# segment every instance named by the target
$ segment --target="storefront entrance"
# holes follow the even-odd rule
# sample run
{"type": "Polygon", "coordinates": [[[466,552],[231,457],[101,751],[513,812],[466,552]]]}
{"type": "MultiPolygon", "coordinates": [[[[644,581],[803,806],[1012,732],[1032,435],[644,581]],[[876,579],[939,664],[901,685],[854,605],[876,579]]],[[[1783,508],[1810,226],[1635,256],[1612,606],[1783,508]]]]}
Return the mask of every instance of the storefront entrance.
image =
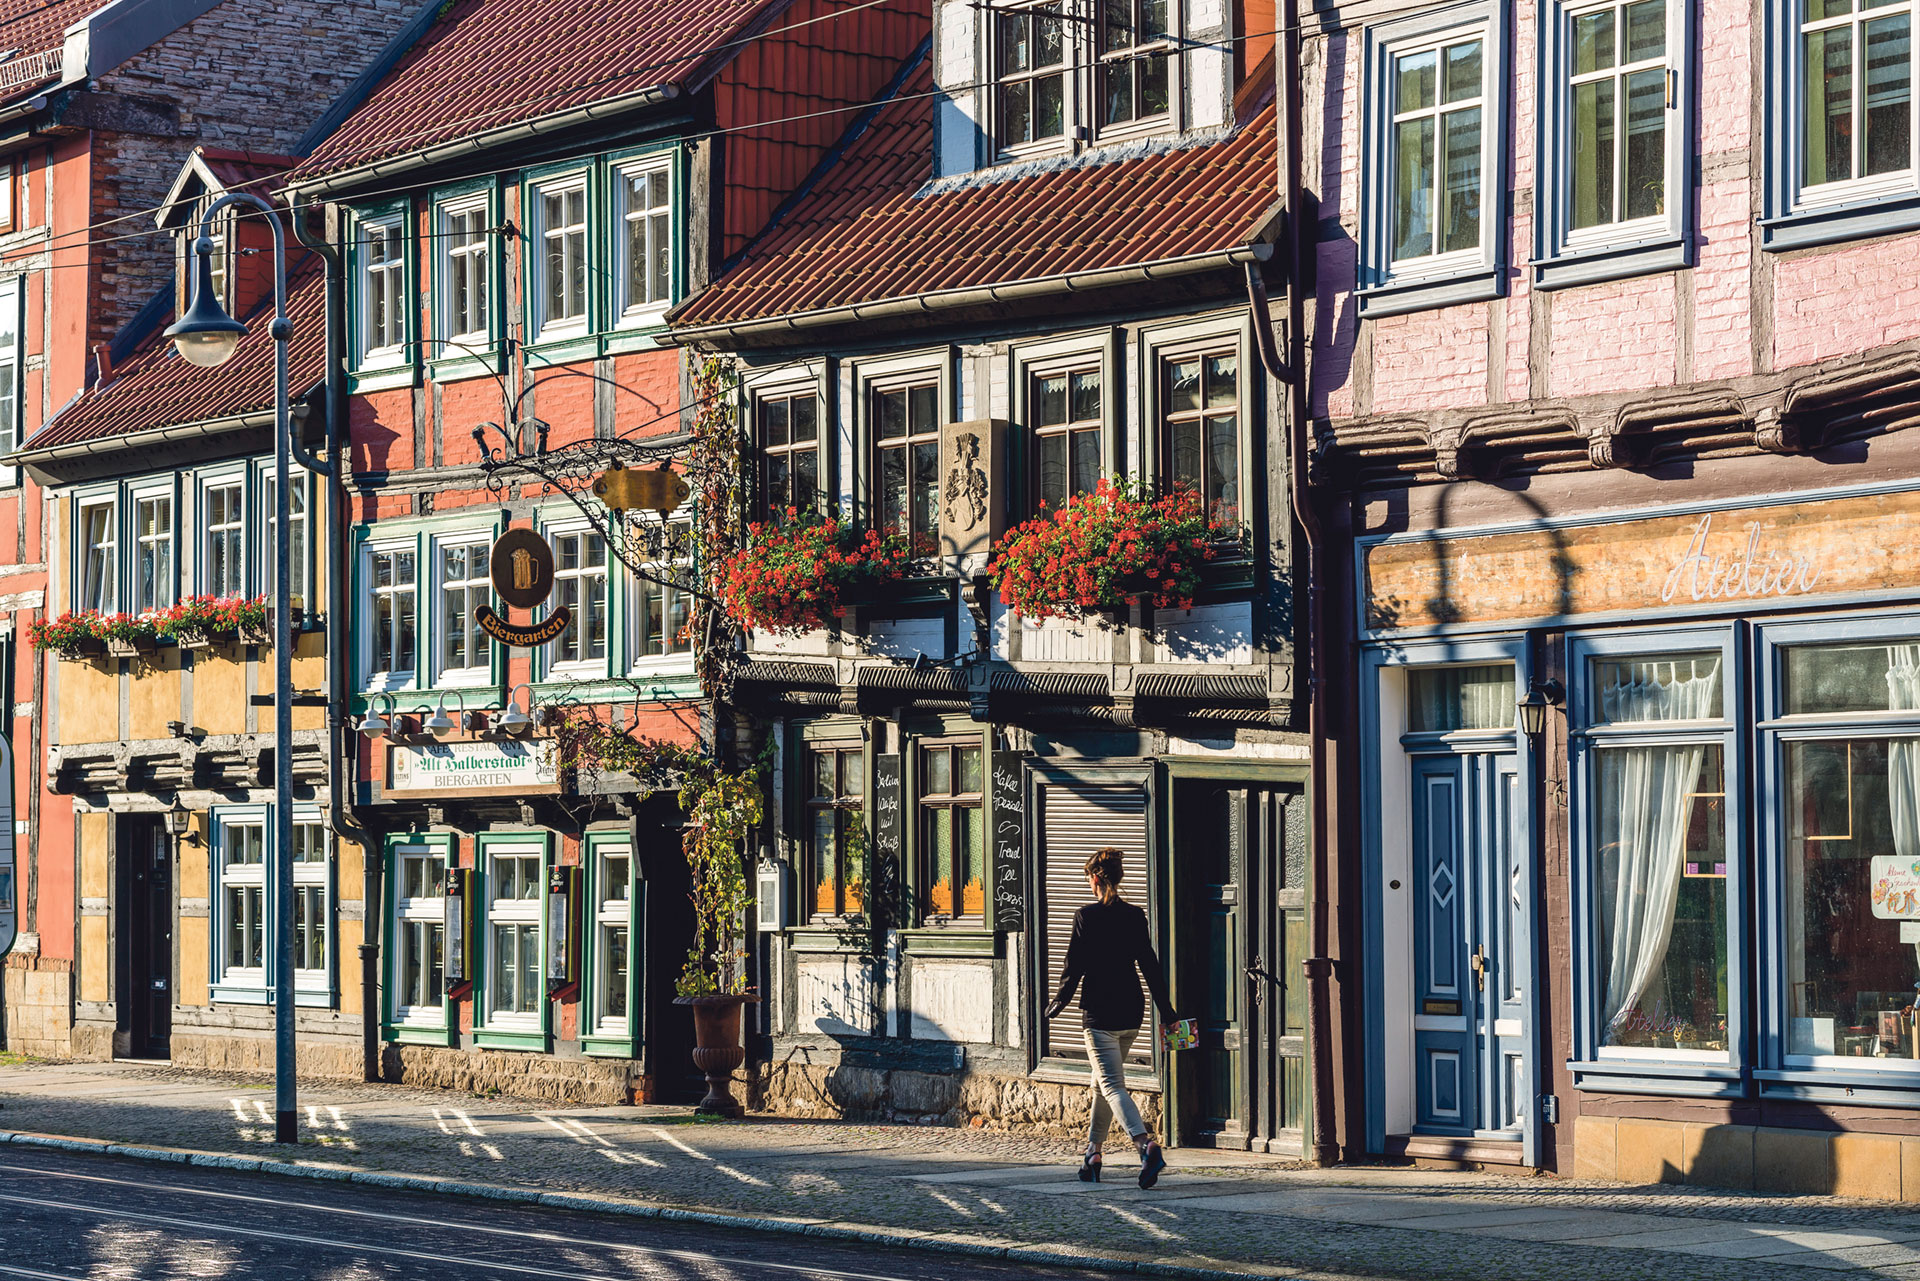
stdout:
{"type": "Polygon", "coordinates": [[[117,964],[119,1024],[116,1051],[127,1058],[167,1059],[170,1054],[173,952],[172,939],[172,844],[156,814],[126,814],[119,819],[116,855],[118,871],[117,964]]]}
{"type": "Polygon", "coordinates": [[[1530,936],[1521,841],[1515,838],[1519,790],[1517,761],[1513,752],[1450,752],[1412,757],[1412,844],[1415,1132],[1518,1141],[1524,1121],[1527,1008],[1522,977],[1530,936]]]}

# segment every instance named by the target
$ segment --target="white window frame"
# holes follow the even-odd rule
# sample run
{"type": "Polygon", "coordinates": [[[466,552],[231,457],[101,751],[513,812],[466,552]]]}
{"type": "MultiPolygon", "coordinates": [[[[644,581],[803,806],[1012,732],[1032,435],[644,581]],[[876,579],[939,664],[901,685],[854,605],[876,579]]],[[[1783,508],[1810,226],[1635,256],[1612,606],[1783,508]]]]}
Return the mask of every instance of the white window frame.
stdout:
{"type": "MultiPolygon", "coordinates": [[[[290,562],[291,593],[295,606],[309,618],[314,614],[316,603],[312,595],[313,570],[312,509],[314,498],[311,474],[294,465],[289,472],[289,493],[303,504],[289,518],[299,538],[290,562]]],[[[258,495],[258,594],[267,595],[273,593],[276,567],[275,531],[277,527],[277,506],[274,500],[275,473],[271,465],[261,465],[255,489],[258,495]]]]}
{"type": "Polygon", "coordinates": [[[672,151],[617,164],[612,171],[613,236],[616,268],[613,274],[615,308],[620,328],[657,323],[678,299],[679,262],[677,224],[678,175],[672,151]],[[650,282],[647,297],[636,299],[632,293],[632,227],[640,222],[648,254],[647,281],[652,282],[651,261],[657,249],[656,234],[665,235],[668,264],[664,294],[653,296],[650,282]],[[631,179],[663,176],[666,184],[666,204],[636,210],[629,202],[629,183],[631,179]],[[664,217],[664,234],[658,231],[664,217]]]}
{"type": "Polygon", "coordinates": [[[606,548],[601,569],[603,579],[602,606],[606,630],[605,653],[598,657],[586,657],[568,660],[560,658],[562,641],[584,623],[583,611],[577,608],[567,630],[539,650],[545,679],[555,681],[597,679],[609,676],[616,647],[611,613],[614,597],[614,562],[604,531],[585,518],[542,523],[541,533],[555,552],[555,582],[550,601],[554,606],[562,603],[562,584],[571,579],[592,577],[583,571],[568,571],[560,568],[559,540],[571,536],[598,537],[606,548]]]}
{"type": "Polygon", "coordinates": [[[1869,10],[1853,4],[1846,14],[1805,21],[1798,2],[1789,11],[1787,92],[1791,102],[1789,151],[1793,162],[1787,176],[1794,193],[1794,209],[1820,209],[1920,191],[1920,55],[1914,28],[1920,25],[1920,2],[1903,0],[1869,10]],[[1851,79],[1852,107],[1850,144],[1854,150],[1853,178],[1820,183],[1806,182],[1806,136],[1807,120],[1805,36],[1810,30],[1849,28],[1853,57],[1851,79]],[[1865,56],[1864,25],[1904,15],[1909,19],[1908,102],[1909,126],[1909,163],[1904,169],[1866,177],[1856,173],[1864,159],[1865,112],[1867,105],[1867,62],[1865,56]]]}
{"type": "Polygon", "coordinates": [[[436,1001],[423,1005],[404,1004],[401,998],[408,994],[402,980],[407,958],[411,953],[407,938],[411,926],[424,926],[422,933],[430,938],[433,927],[444,930],[446,905],[445,890],[447,872],[453,850],[445,838],[397,843],[390,847],[394,866],[392,959],[389,980],[393,996],[388,1013],[392,1025],[443,1031],[446,1027],[446,939],[443,931],[438,969],[441,977],[436,1001]],[[437,893],[427,896],[403,896],[408,881],[403,870],[407,859],[424,859],[438,869],[430,881],[437,893]]]}
{"type": "Polygon", "coordinates": [[[547,843],[543,838],[533,837],[523,841],[502,838],[488,842],[482,849],[484,894],[484,955],[482,1024],[486,1031],[536,1033],[544,1030],[546,987],[545,881],[547,873],[547,843]],[[537,969],[532,1011],[501,1011],[496,1004],[500,995],[495,982],[495,928],[500,926],[530,927],[534,932],[537,969]],[[533,862],[538,891],[532,899],[498,899],[495,894],[499,883],[498,864],[503,857],[533,862]]]}
{"type": "MultiPolygon", "coordinates": [[[[454,669],[446,664],[444,646],[455,620],[447,604],[448,586],[443,573],[444,551],[453,547],[479,544],[485,552],[495,539],[495,531],[491,526],[435,533],[427,541],[431,593],[430,628],[419,628],[419,605],[416,601],[416,626],[420,637],[431,635],[433,644],[432,669],[434,687],[469,688],[494,684],[494,658],[492,645],[472,620],[470,610],[462,614],[460,624],[467,633],[470,655],[477,649],[481,660],[454,669]]],[[[483,553],[479,575],[462,581],[471,606],[474,592],[478,589],[487,605],[493,604],[487,560],[483,553]]]]}
{"type": "Polygon", "coordinates": [[[492,194],[481,192],[437,203],[434,213],[438,266],[433,313],[440,358],[447,359],[482,356],[491,344],[497,310],[494,286],[496,239],[492,226],[492,194]],[[475,327],[456,329],[452,306],[456,275],[478,271],[481,322],[475,327]],[[482,224],[479,240],[456,246],[453,220],[477,214],[482,224]]]}
{"type": "Polygon", "coordinates": [[[404,365],[408,360],[412,299],[407,266],[409,258],[404,209],[378,216],[363,216],[356,220],[356,273],[359,368],[366,369],[404,365]],[[382,334],[387,341],[376,343],[374,324],[376,275],[391,300],[398,333],[382,334]],[[398,249],[397,257],[374,260],[375,242],[398,249]]]}
{"type": "Polygon", "coordinates": [[[302,956],[296,951],[294,979],[296,990],[311,993],[331,993],[337,941],[333,878],[334,849],[330,834],[316,811],[296,811],[293,818],[295,850],[301,849],[303,840],[318,840],[321,856],[319,860],[294,860],[293,875],[297,912],[299,899],[312,892],[317,892],[321,938],[320,963],[317,968],[304,965],[302,956]],[[302,831],[313,834],[303,839],[302,831]]]}
{"type": "Polygon", "coordinates": [[[585,169],[545,177],[525,183],[527,279],[527,303],[532,323],[528,327],[535,341],[549,341],[584,335],[590,331],[594,294],[592,243],[594,223],[589,177],[585,169]],[[548,240],[556,236],[572,236],[571,230],[550,228],[546,221],[546,199],[574,193],[580,195],[582,220],[578,232],[583,277],[581,307],[578,314],[555,318],[548,314],[548,240]]]}
{"type": "MultiPolygon", "coordinates": [[[[367,692],[388,692],[415,687],[420,669],[420,653],[424,638],[421,622],[419,594],[421,583],[420,565],[421,541],[416,534],[369,541],[362,546],[360,560],[362,604],[366,611],[361,633],[360,669],[363,677],[363,690],[367,692]],[[413,581],[408,588],[414,599],[414,643],[413,664],[410,668],[375,670],[376,639],[374,600],[383,590],[375,586],[374,563],[376,556],[410,554],[414,559],[413,581]]],[[[385,594],[396,594],[400,588],[389,587],[385,594]]]]}
{"type": "Polygon", "coordinates": [[[634,943],[638,928],[633,916],[636,904],[633,847],[630,842],[612,839],[588,842],[591,853],[591,972],[593,988],[588,1004],[593,1037],[631,1037],[637,992],[634,943]],[[611,964],[607,936],[610,930],[624,928],[627,932],[627,1013],[617,1016],[606,1013],[606,980],[611,964]],[[606,861],[611,856],[627,862],[626,896],[619,899],[605,899],[606,861]]]}
{"type": "Polygon", "coordinates": [[[133,613],[145,613],[171,606],[177,600],[179,578],[178,549],[179,502],[175,487],[170,481],[131,487],[128,500],[128,529],[134,545],[129,567],[128,597],[133,613]],[[156,549],[164,558],[153,599],[142,599],[141,561],[150,549],[156,549]],[[168,521],[164,533],[149,536],[142,532],[141,509],[146,503],[163,502],[167,505],[168,521]]]}
{"type": "MultiPolygon", "coordinates": [[[[1380,316],[1502,296],[1505,290],[1504,265],[1507,213],[1505,190],[1509,85],[1505,7],[1488,0],[1367,28],[1362,79],[1361,196],[1357,298],[1362,315],[1380,316]],[[1479,244],[1474,248],[1396,260],[1392,256],[1393,211],[1397,177],[1393,72],[1396,59],[1477,39],[1482,45],[1481,146],[1479,244]]],[[[1435,166],[1443,178],[1444,162],[1435,166]]]]}
{"type": "Polygon", "coordinates": [[[74,505],[74,546],[73,607],[76,611],[97,610],[102,613],[113,613],[119,610],[121,567],[118,552],[118,536],[120,525],[119,494],[115,490],[77,498],[74,505]],[[93,511],[105,509],[107,520],[104,538],[96,540],[89,531],[89,516],[93,511]],[[97,555],[100,561],[99,572],[100,593],[94,594],[87,591],[89,568],[97,555]]]}
{"type": "MultiPolygon", "coordinates": [[[[24,322],[24,276],[16,275],[0,279],[0,457],[10,454],[21,445],[23,344],[24,322]]],[[[18,467],[0,465],[0,488],[19,484],[18,467]]],[[[0,166],[0,184],[6,187],[10,203],[13,166],[9,163],[0,166]]]]}
{"type": "Polygon", "coordinates": [[[252,805],[217,808],[210,815],[213,880],[214,946],[210,949],[215,1000],[264,1003],[272,980],[275,952],[271,886],[267,873],[271,863],[271,816],[269,806],[252,805]],[[234,914],[228,903],[229,890],[249,891],[259,913],[260,967],[229,965],[229,932],[235,928],[234,914]],[[234,851],[234,833],[238,828],[256,832],[261,857],[257,863],[232,863],[234,851]]]}
{"type": "MultiPolygon", "coordinates": [[[[1545,35],[1539,103],[1541,126],[1540,193],[1552,193],[1539,200],[1531,274],[1534,287],[1547,290],[1692,265],[1694,252],[1691,235],[1696,199],[1692,176],[1695,139],[1687,123],[1694,118],[1692,60],[1696,36],[1693,6],[1683,0],[1667,0],[1665,54],[1630,66],[1643,71],[1664,65],[1667,71],[1664,113],[1664,212],[1574,230],[1572,198],[1572,61],[1574,20],[1597,11],[1615,10],[1617,32],[1631,0],[1544,0],[1542,18],[1545,35]]],[[[1627,137],[1623,130],[1616,138],[1617,191],[1623,188],[1627,137]]],[[[1625,78],[1628,63],[1579,76],[1580,81],[1625,78]]],[[[1624,96],[1619,107],[1624,122],[1624,96]]]]}
{"type": "Polygon", "coordinates": [[[200,594],[219,597],[248,595],[250,591],[248,523],[248,488],[246,475],[241,470],[205,474],[198,478],[198,524],[201,530],[196,578],[200,594]],[[230,535],[237,564],[234,568],[234,581],[231,586],[213,580],[213,549],[217,533],[230,535]],[[213,522],[212,495],[214,491],[231,489],[237,496],[238,510],[216,528],[213,522]]]}
{"type": "MultiPolygon", "coordinates": [[[[637,676],[691,673],[693,666],[693,648],[691,636],[684,651],[658,655],[642,654],[646,634],[645,603],[649,591],[677,591],[688,600],[689,627],[692,619],[691,594],[646,580],[633,573],[622,574],[625,581],[626,650],[629,674],[637,676]]],[[[665,519],[661,535],[665,540],[686,536],[691,513],[690,502],[665,519]]],[[[692,563],[686,556],[646,564],[643,568],[667,570],[690,567],[692,563]]],[[[659,523],[659,517],[647,517],[648,522],[659,523]]]]}

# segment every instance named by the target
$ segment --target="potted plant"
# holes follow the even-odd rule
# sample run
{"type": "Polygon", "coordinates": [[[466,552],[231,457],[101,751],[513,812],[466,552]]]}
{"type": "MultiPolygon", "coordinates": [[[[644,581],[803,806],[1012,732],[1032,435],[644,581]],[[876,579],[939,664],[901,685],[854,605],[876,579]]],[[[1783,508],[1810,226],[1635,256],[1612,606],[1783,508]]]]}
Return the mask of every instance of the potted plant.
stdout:
{"type": "Polygon", "coordinates": [[[1147,600],[1158,608],[1189,608],[1202,583],[1202,566],[1216,556],[1218,544],[1232,532],[1209,518],[1202,496],[1185,486],[1157,499],[1144,494],[1136,483],[1101,481],[1093,492],[1075,495],[1055,511],[1043,513],[1008,532],[995,547],[988,569],[994,588],[1009,607],[1031,620],[1052,617],[1081,618],[1147,600]]]}
{"type": "Polygon", "coordinates": [[[36,650],[50,650],[63,660],[76,661],[94,658],[105,653],[105,646],[98,629],[100,615],[92,610],[77,614],[67,611],[54,620],[43,620],[33,624],[29,632],[30,642],[36,650]]]}
{"type": "Polygon", "coordinates": [[[825,626],[831,619],[842,617],[884,585],[902,578],[911,559],[908,540],[897,533],[862,528],[844,518],[787,508],[783,521],[750,524],[744,545],[723,560],[715,576],[718,597],[729,614],[749,628],[772,632],[798,632],[825,626]]]}
{"type": "Polygon", "coordinates": [[[108,656],[115,658],[130,658],[153,651],[157,646],[159,635],[155,621],[149,615],[115,614],[99,616],[98,633],[105,642],[108,656]]]}
{"type": "Polygon", "coordinates": [[[745,1060],[741,1031],[743,1005],[760,999],[747,985],[743,926],[754,896],[744,868],[742,851],[747,834],[761,819],[765,807],[758,766],[741,774],[723,770],[699,757],[699,767],[686,773],[680,789],[681,806],[690,819],[683,840],[693,880],[694,939],[682,974],[676,983],[677,1003],[692,1007],[696,1041],[693,1059],[709,1086],[697,1111],[732,1118],[742,1111],[731,1090],[732,1076],[745,1060]]]}

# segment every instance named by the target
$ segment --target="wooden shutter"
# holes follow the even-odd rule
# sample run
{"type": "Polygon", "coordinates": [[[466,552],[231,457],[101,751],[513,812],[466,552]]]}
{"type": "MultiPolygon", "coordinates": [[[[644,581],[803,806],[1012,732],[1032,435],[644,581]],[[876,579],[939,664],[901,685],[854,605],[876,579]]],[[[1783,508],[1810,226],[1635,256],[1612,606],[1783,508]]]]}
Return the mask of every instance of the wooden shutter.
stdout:
{"type": "MultiPolygon", "coordinates": [[[[1038,918],[1042,928],[1039,944],[1046,989],[1038,994],[1042,1010],[1059,988],[1075,912],[1091,899],[1083,868],[1093,851],[1110,846],[1122,850],[1124,869],[1122,895],[1143,908],[1148,902],[1146,847],[1146,793],[1140,786],[1049,782],[1040,789],[1039,839],[1043,909],[1038,918]]],[[[1044,1056],[1084,1059],[1083,1024],[1077,997],[1058,1018],[1046,1021],[1042,1050],[1044,1056]]],[[[1132,1060],[1151,1062],[1151,1040],[1144,1035],[1136,1041],[1132,1060]]]]}

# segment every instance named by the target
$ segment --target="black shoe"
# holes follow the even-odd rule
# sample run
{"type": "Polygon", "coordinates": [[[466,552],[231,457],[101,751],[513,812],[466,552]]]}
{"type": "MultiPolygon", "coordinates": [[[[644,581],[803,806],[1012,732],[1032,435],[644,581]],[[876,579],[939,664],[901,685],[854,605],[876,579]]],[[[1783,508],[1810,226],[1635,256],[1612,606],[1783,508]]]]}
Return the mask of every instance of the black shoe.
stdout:
{"type": "Polygon", "coordinates": [[[1082,1165],[1077,1173],[1081,1182],[1099,1183],[1101,1178],[1101,1157],[1098,1152],[1084,1157],[1082,1165]]]}
{"type": "Polygon", "coordinates": [[[1142,1165],[1138,1179],[1139,1187],[1144,1190],[1153,1188],[1156,1184],[1160,1174],[1167,1164],[1160,1146],[1156,1143],[1150,1143],[1142,1151],[1142,1165]]]}

